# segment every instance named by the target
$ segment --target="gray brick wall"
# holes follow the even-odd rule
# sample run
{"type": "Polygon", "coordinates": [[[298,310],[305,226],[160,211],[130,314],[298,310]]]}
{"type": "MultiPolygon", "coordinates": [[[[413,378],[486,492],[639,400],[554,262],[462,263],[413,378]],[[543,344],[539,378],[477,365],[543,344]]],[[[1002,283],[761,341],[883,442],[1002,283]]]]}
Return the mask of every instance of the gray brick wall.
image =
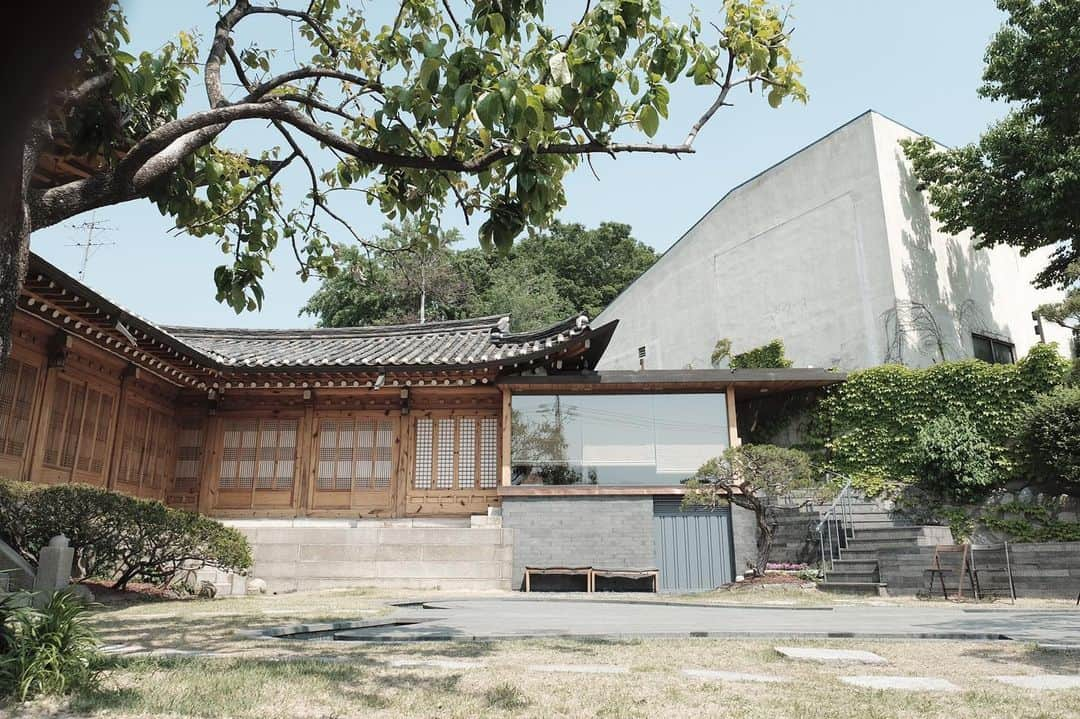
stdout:
{"type": "Polygon", "coordinates": [[[655,565],[653,538],[653,501],[651,496],[637,497],[609,497],[504,497],[502,507],[503,527],[515,530],[511,586],[515,589],[521,588],[525,566],[588,566],[608,568],[635,569],[650,568],[655,565]]]}

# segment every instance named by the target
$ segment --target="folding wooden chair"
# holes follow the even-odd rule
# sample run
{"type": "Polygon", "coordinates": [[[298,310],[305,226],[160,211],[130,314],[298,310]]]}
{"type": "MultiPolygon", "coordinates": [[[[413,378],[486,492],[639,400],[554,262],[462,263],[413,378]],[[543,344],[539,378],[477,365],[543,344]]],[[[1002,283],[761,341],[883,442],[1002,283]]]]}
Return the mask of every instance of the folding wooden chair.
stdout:
{"type": "Polygon", "coordinates": [[[977,592],[970,564],[970,545],[938,545],[935,549],[932,566],[928,571],[929,577],[929,587],[926,596],[932,596],[935,580],[939,581],[944,599],[950,599],[945,579],[945,575],[957,574],[957,581],[954,599],[962,599],[965,574],[967,576],[973,596],[977,599],[977,592]]]}
{"type": "Polygon", "coordinates": [[[976,599],[981,599],[989,593],[995,592],[996,587],[984,579],[988,574],[991,578],[997,575],[1003,575],[1007,580],[1010,599],[1014,605],[1016,597],[1015,586],[1011,569],[1011,562],[1008,543],[1004,542],[997,544],[975,545],[970,546],[971,571],[974,582],[976,599]]]}

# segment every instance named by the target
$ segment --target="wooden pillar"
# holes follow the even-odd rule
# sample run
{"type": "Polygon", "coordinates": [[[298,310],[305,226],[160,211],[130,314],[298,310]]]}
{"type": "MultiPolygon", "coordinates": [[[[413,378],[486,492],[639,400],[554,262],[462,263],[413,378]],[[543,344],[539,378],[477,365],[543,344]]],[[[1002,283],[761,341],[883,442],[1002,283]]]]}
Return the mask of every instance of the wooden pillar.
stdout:
{"type": "Polygon", "coordinates": [[[500,472],[500,485],[505,486],[510,486],[512,481],[511,449],[511,432],[512,422],[511,391],[506,387],[501,385],[502,399],[502,404],[500,416],[500,445],[499,450],[500,472]]]}
{"type": "Polygon", "coordinates": [[[299,429],[301,440],[297,448],[297,464],[299,470],[296,474],[298,478],[294,493],[292,505],[296,516],[308,516],[310,508],[314,503],[315,474],[317,470],[317,437],[318,429],[315,416],[315,398],[313,390],[304,390],[304,413],[299,429]]]}
{"type": "Polygon", "coordinates": [[[220,458],[223,446],[223,423],[221,417],[216,415],[216,410],[210,409],[207,414],[203,442],[203,451],[200,463],[198,495],[196,509],[199,513],[207,514],[214,509],[216,502],[218,476],[220,469],[220,458]]]}
{"type": "Polygon", "coordinates": [[[734,385],[728,385],[725,393],[726,399],[729,437],[729,446],[734,447],[741,445],[741,440],[738,433],[734,385]]]}
{"type": "Polygon", "coordinates": [[[108,490],[114,490],[117,479],[116,474],[120,465],[120,454],[123,449],[123,433],[125,418],[128,410],[131,385],[139,379],[141,370],[133,365],[128,365],[123,374],[117,401],[116,419],[112,431],[112,444],[108,471],[107,486],[108,490]]]}
{"type": "Polygon", "coordinates": [[[391,502],[391,516],[396,517],[405,517],[407,510],[407,499],[412,480],[414,467],[413,452],[415,444],[415,421],[411,413],[399,416],[395,434],[395,460],[392,467],[391,502]]]}

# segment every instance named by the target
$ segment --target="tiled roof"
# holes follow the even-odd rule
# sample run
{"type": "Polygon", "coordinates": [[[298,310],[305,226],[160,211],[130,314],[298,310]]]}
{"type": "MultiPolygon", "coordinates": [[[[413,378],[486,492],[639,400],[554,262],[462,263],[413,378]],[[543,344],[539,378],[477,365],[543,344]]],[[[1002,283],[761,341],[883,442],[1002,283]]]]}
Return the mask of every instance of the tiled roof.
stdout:
{"type": "Polygon", "coordinates": [[[185,344],[214,359],[226,368],[241,369],[412,367],[452,368],[473,365],[487,365],[556,352],[572,341],[576,344],[582,336],[592,333],[587,317],[578,315],[544,330],[515,334],[507,332],[509,318],[498,315],[473,319],[388,326],[283,330],[220,329],[168,326],[161,329],[185,344]]]}

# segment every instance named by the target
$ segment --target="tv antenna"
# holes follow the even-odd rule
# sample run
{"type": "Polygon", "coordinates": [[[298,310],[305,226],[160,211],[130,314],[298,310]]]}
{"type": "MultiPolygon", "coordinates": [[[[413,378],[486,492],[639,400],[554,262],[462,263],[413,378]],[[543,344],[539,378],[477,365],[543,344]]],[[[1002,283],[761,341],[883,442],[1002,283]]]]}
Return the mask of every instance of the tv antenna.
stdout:
{"type": "Polygon", "coordinates": [[[86,232],[86,238],[82,241],[76,241],[68,246],[81,247],[83,251],[80,267],[77,277],[80,282],[84,280],[85,275],[89,261],[99,247],[115,245],[115,242],[103,242],[96,240],[95,234],[102,232],[111,232],[117,229],[97,220],[96,211],[91,214],[90,220],[82,223],[70,225],[73,230],[86,232]]]}

